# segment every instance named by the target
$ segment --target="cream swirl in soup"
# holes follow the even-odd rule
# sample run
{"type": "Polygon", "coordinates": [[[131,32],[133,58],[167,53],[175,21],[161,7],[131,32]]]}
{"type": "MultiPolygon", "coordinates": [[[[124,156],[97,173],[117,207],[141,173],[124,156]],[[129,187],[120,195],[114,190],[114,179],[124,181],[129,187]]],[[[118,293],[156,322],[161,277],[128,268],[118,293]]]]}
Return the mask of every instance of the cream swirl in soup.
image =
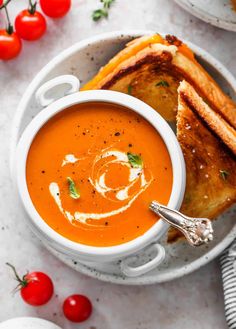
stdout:
{"type": "MultiPolygon", "coordinates": [[[[51,195],[54,199],[60,211],[72,224],[76,221],[86,224],[88,219],[98,220],[117,215],[125,211],[129,208],[142,192],[144,192],[150,184],[152,180],[152,175],[148,173],[149,178],[145,178],[147,174],[142,165],[141,167],[133,168],[129,160],[127,153],[112,149],[109,150],[102,150],[101,154],[97,155],[91,155],[94,159],[92,165],[91,174],[88,179],[90,183],[94,188],[96,192],[109,201],[117,201],[117,209],[108,212],[100,213],[85,213],[79,210],[72,214],[64,209],[62,203],[60,196],[60,186],[55,182],[50,182],[49,189],[51,195]],[[115,187],[109,186],[109,182],[106,177],[109,172],[109,167],[114,164],[118,166],[124,166],[129,169],[127,184],[115,187]],[[120,205],[121,201],[126,201],[125,205],[120,205]]],[[[79,162],[79,166],[83,167],[83,162],[87,157],[79,159],[72,154],[68,154],[62,162],[62,166],[71,163],[79,162]]],[[[78,208],[81,206],[78,202],[78,208]]]]}

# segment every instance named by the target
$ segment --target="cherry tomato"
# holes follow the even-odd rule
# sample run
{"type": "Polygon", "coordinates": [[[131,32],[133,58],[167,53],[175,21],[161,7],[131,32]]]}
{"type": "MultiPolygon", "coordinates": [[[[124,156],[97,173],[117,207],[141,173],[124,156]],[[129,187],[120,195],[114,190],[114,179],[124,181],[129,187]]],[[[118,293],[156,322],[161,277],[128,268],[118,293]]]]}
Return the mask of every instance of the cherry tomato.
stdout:
{"type": "Polygon", "coordinates": [[[54,290],[53,283],[49,276],[42,272],[33,272],[25,274],[22,279],[20,278],[15,269],[11,264],[7,263],[7,265],[11,267],[13,270],[15,274],[16,278],[19,283],[18,287],[20,287],[20,292],[23,300],[27,303],[33,306],[40,306],[45,304],[51,299],[54,290]]]}
{"type": "Polygon", "coordinates": [[[63,306],[63,310],[65,317],[69,320],[73,322],[78,322],[76,323],[82,322],[88,319],[90,316],[92,312],[92,305],[90,301],[86,296],[80,295],[72,295],[65,299],[63,306]]]}
{"type": "Polygon", "coordinates": [[[22,47],[22,43],[18,35],[14,32],[13,32],[9,34],[6,30],[2,29],[0,31],[0,60],[9,60],[14,58],[18,56],[20,52],[22,47]]]}
{"type": "Polygon", "coordinates": [[[40,5],[43,12],[48,16],[54,18],[58,18],[62,17],[67,14],[67,13],[70,9],[71,5],[71,0],[40,0],[40,5]]]}
{"type": "Polygon", "coordinates": [[[47,27],[45,18],[44,17],[40,12],[36,11],[34,13],[30,13],[29,10],[22,10],[17,16],[15,20],[15,28],[17,33],[21,38],[25,40],[32,41],[36,40],[40,38],[44,35],[45,32],[47,27]]]}
{"type": "Polygon", "coordinates": [[[38,306],[46,304],[51,298],[53,294],[54,289],[52,281],[49,277],[49,276],[42,272],[33,272],[24,276],[24,278],[25,286],[22,286],[21,291],[21,295],[24,301],[29,304],[33,306],[38,306]]]}

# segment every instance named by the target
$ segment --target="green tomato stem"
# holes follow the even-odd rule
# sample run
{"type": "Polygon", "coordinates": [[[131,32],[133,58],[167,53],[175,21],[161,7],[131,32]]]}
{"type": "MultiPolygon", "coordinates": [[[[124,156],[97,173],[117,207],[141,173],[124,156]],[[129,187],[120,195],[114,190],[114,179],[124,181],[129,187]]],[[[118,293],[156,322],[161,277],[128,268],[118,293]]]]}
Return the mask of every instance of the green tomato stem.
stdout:
{"type": "Polygon", "coordinates": [[[16,279],[19,283],[19,286],[23,287],[27,286],[28,283],[26,279],[25,280],[25,276],[24,274],[23,279],[20,278],[14,266],[9,263],[6,263],[6,265],[10,267],[13,271],[16,279]]]}
{"type": "Polygon", "coordinates": [[[36,11],[37,2],[36,0],[34,4],[32,1],[33,0],[29,0],[29,9],[28,10],[30,14],[34,15],[35,11],[36,11]]]}
{"type": "Polygon", "coordinates": [[[7,7],[7,5],[13,0],[6,0],[8,1],[4,1],[4,3],[0,6],[0,10],[6,7],[7,7]]]}
{"type": "Polygon", "coordinates": [[[7,19],[7,25],[8,23],[6,30],[9,35],[11,35],[14,31],[12,24],[11,24],[8,11],[7,6],[4,7],[7,19]]]}

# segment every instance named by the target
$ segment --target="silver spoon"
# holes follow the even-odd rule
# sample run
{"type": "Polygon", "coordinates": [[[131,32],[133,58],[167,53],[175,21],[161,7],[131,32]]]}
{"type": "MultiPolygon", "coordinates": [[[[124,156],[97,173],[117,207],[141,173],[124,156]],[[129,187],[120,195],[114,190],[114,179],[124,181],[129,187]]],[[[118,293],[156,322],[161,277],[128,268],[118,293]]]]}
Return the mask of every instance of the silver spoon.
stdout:
{"type": "Polygon", "coordinates": [[[194,218],[186,216],[179,212],[171,209],[158,203],[157,201],[152,201],[150,205],[150,209],[171,225],[181,231],[185,236],[188,242],[193,246],[199,246],[203,244],[207,244],[209,242],[213,240],[213,231],[212,224],[210,220],[206,218],[194,218]]]}

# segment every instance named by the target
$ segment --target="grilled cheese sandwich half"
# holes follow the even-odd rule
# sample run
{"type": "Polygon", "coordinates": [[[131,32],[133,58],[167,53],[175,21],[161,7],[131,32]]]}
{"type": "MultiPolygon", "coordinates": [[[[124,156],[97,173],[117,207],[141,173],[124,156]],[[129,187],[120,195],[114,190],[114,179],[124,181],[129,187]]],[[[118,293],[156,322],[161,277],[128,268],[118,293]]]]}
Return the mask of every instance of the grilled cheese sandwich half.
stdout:
{"type": "Polygon", "coordinates": [[[175,122],[178,104],[178,95],[177,91],[180,81],[184,80],[188,81],[211,108],[218,113],[236,129],[236,106],[232,101],[220,88],[217,84],[196,60],[191,50],[183,43],[175,37],[169,35],[164,38],[158,34],[149,36],[144,36],[136,39],[127,44],[126,48],[113,57],[98,73],[92,80],[85,84],[82,90],[99,89],[104,89],[113,90],[129,94],[142,100],[151,106],[156,110],[167,120],[171,122],[175,122]]]}
{"type": "MultiPolygon", "coordinates": [[[[214,112],[187,82],[183,81],[180,85],[178,92],[177,137],[184,155],[186,166],[186,189],[183,203],[180,211],[189,216],[194,217],[205,217],[214,219],[233,204],[236,202],[236,158],[234,154],[224,141],[220,137],[215,130],[225,131],[225,120],[217,116],[218,121],[211,120],[211,115],[216,116],[214,112]]],[[[180,232],[174,229],[170,229],[168,235],[168,242],[174,242],[181,236],[180,232]]],[[[231,143],[236,145],[236,138],[234,134],[231,143]]]]}

